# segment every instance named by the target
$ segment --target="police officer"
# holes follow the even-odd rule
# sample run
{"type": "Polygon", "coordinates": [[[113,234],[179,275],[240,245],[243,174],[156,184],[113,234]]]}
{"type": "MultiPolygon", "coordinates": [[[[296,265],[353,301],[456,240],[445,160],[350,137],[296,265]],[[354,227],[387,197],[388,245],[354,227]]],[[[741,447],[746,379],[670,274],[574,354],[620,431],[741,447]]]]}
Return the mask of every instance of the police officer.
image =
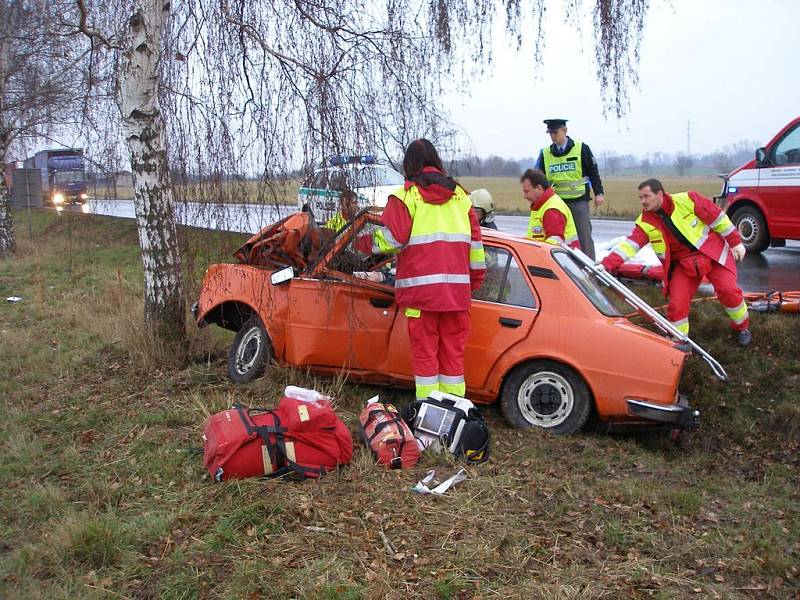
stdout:
{"type": "Polygon", "coordinates": [[[544,119],[552,144],[542,149],[536,163],[536,168],[544,172],[554,189],[555,193],[565,201],[572,213],[583,252],[593,259],[595,258],[594,244],[591,235],[591,228],[589,206],[590,195],[589,184],[595,195],[595,206],[600,206],[604,200],[602,183],[600,178],[597,164],[588,145],[578,140],[574,140],[567,135],[566,119],[544,119]]]}

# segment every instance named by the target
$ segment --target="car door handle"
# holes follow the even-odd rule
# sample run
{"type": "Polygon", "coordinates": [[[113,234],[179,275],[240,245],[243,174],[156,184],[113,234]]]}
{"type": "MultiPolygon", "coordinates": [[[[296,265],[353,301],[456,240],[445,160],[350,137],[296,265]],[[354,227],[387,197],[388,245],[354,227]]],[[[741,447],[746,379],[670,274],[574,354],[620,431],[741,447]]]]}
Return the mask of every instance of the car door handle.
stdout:
{"type": "Polygon", "coordinates": [[[375,307],[380,308],[387,308],[391,306],[393,302],[392,299],[386,298],[370,298],[370,304],[375,307]]]}
{"type": "Polygon", "coordinates": [[[506,327],[516,328],[522,325],[522,320],[505,317],[499,317],[500,324],[506,327]]]}

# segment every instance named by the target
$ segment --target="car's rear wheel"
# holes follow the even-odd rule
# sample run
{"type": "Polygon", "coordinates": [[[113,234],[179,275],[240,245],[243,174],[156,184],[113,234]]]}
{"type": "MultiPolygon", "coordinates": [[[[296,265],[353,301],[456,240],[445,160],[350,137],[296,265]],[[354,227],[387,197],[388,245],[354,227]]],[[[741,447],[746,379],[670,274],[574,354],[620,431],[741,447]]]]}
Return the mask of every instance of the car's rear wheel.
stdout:
{"type": "Polygon", "coordinates": [[[769,235],[764,217],[758,208],[751,206],[745,206],[736,210],[733,214],[732,219],[733,223],[737,228],[743,244],[749,253],[759,253],[765,250],[769,244],[769,235]]]}
{"type": "Polygon", "coordinates": [[[505,419],[511,426],[520,428],[539,427],[560,435],[574,433],[583,428],[589,417],[592,405],[592,397],[586,384],[580,376],[568,366],[553,361],[537,360],[520,365],[509,376],[504,386],[501,398],[501,406],[505,419]]]}
{"type": "Polygon", "coordinates": [[[267,332],[258,316],[253,315],[246,321],[238,331],[228,354],[228,370],[231,380],[237,383],[246,383],[260,376],[271,358],[271,343],[267,332]]]}

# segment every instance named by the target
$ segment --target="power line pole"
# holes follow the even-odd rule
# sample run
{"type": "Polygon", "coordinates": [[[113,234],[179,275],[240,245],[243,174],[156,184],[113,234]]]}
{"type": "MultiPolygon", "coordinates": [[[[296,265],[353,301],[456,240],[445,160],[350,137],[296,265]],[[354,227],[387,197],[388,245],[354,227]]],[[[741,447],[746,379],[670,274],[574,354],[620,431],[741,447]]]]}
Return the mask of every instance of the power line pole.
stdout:
{"type": "Polygon", "coordinates": [[[691,156],[691,120],[687,120],[687,156],[691,156]]]}

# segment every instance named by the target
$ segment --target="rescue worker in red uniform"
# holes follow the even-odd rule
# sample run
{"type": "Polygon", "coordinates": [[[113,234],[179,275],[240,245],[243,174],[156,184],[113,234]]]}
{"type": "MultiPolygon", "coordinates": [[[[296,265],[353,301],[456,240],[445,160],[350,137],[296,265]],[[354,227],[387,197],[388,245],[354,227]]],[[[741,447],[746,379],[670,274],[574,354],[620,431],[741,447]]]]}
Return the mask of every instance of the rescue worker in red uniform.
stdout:
{"type": "Polygon", "coordinates": [[[751,342],[747,307],[737,283],[736,261],[741,261],[746,253],[738,232],[728,217],[709,199],[693,191],[669,195],[658,179],[649,179],[639,184],[639,198],[643,211],[637,219],[632,233],[623,241],[617,244],[602,262],[603,266],[613,273],[627,260],[635,255],[641,247],[650,243],[663,265],[663,290],[669,301],[667,317],[680,331],[689,334],[689,305],[704,276],[710,281],[720,302],[731,320],[732,329],[736,331],[739,345],[748,346],[751,342]]]}
{"type": "Polygon", "coordinates": [[[522,185],[523,197],[529,202],[531,211],[528,230],[526,237],[531,239],[556,245],[561,242],[565,242],[569,246],[576,249],[580,249],[580,241],[571,211],[565,202],[556,194],[544,173],[537,169],[528,169],[522,175],[520,181],[522,185]]]}
{"type": "Polygon", "coordinates": [[[381,218],[384,226],[370,236],[364,236],[355,243],[358,250],[375,253],[398,253],[396,270],[395,291],[398,306],[404,310],[407,319],[417,398],[423,399],[436,390],[461,396],[465,396],[464,351],[470,327],[471,292],[481,286],[485,273],[484,253],[479,224],[467,193],[457,182],[446,174],[440,158],[432,143],[425,139],[417,139],[408,146],[403,161],[406,183],[390,196],[381,218]]]}

